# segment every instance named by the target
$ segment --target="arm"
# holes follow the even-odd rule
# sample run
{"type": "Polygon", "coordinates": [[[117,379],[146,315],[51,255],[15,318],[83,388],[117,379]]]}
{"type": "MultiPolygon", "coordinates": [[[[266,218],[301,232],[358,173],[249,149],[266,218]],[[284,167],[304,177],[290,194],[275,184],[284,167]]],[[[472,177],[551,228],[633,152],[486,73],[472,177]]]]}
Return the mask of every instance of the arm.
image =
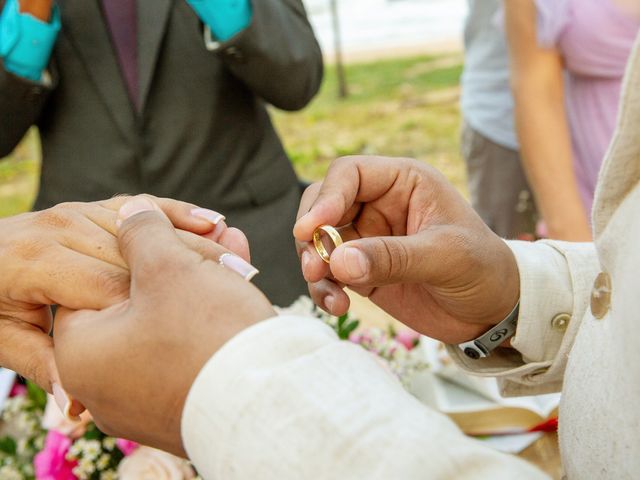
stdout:
{"type": "MultiPolygon", "coordinates": [[[[278,108],[286,110],[297,110],[305,106],[317,92],[320,86],[323,74],[322,54],[306,15],[302,2],[298,0],[262,0],[250,2],[251,17],[247,27],[228,40],[222,42],[216,51],[226,63],[231,72],[257,95],[278,108]]],[[[209,16],[201,15],[206,24],[210,22],[214,35],[216,31],[213,19],[206,22],[206,18],[213,18],[214,13],[212,10],[209,16]]],[[[203,1],[190,0],[190,4],[196,9],[196,4],[202,4],[203,1]]]]}
{"type": "Polygon", "coordinates": [[[455,346],[448,346],[449,353],[465,371],[474,375],[499,377],[504,395],[533,395],[560,391],[568,358],[588,307],[593,282],[600,268],[594,243],[572,243],[557,241],[524,242],[510,241],[509,245],[517,261],[520,277],[520,312],[516,334],[512,339],[511,345],[517,354],[510,349],[499,349],[486,359],[470,360],[455,346]]]}
{"type": "Polygon", "coordinates": [[[18,5],[17,0],[0,1],[2,13],[0,19],[0,56],[2,60],[0,67],[0,158],[9,154],[24,135],[30,126],[36,122],[45,104],[49,94],[55,86],[51,78],[44,75],[60,26],[59,13],[52,6],[52,0],[22,0],[18,5]]]}
{"type": "Polygon", "coordinates": [[[206,478],[274,478],[287,479],[310,478],[425,479],[471,479],[546,478],[543,474],[516,458],[499,453],[463,435],[453,423],[444,416],[426,407],[405,391],[398,381],[367,352],[347,342],[340,342],[329,328],[317,320],[301,317],[278,317],[251,328],[232,340],[207,363],[198,376],[189,394],[183,415],[182,432],[186,450],[200,473],[206,478]]]}
{"type": "Polygon", "coordinates": [[[368,353],[353,344],[339,341],[331,328],[316,319],[293,316],[277,318],[270,303],[246,278],[200,255],[194,253],[177,238],[171,224],[152,204],[134,199],[120,210],[119,245],[131,272],[131,297],[120,305],[100,311],[58,310],[54,334],[56,355],[63,383],[70,393],[86,405],[103,431],[178,453],[188,453],[203,478],[235,480],[256,478],[301,479],[461,479],[545,479],[543,474],[518,459],[494,451],[466,437],[447,418],[423,406],[402,388],[401,383],[368,353]]]}
{"type": "Polygon", "coordinates": [[[516,126],[521,145],[523,163],[540,209],[549,231],[549,237],[563,240],[590,241],[591,233],[588,217],[581,200],[573,168],[573,158],[570,134],[565,107],[562,58],[557,51],[541,48],[538,43],[536,29],[536,9],[532,0],[512,0],[505,3],[507,36],[511,55],[512,87],[515,99],[516,126]]]}

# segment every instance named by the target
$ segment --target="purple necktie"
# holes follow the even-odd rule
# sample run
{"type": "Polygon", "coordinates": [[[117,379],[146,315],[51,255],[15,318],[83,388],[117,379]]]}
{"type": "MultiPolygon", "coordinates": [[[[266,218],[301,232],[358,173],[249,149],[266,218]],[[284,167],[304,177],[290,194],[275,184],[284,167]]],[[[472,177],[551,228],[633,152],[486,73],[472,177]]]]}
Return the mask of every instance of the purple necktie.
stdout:
{"type": "Polygon", "coordinates": [[[103,8],[106,20],[125,81],[129,95],[134,105],[139,108],[139,94],[137,33],[137,0],[102,0],[103,8]]]}

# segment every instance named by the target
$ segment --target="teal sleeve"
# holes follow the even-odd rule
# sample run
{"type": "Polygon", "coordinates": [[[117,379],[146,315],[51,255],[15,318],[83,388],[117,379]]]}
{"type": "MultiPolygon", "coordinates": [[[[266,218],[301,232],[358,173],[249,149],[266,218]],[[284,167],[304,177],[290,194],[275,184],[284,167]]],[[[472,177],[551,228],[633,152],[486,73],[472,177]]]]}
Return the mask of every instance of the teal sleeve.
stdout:
{"type": "Polygon", "coordinates": [[[195,11],[202,21],[205,24],[210,28],[213,34],[218,40],[223,41],[228,40],[250,25],[252,18],[252,10],[250,0],[186,0],[195,11]]]}
{"type": "Polygon", "coordinates": [[[20,13],[17,0],[8,0],[0,17],[0,53],[6,70],[18,76],[37,82],[41,80],[43,72],[47,67],[61,24],[58,8],[54,7],[50,24],[43,22],[29,14],[20,13]]]}

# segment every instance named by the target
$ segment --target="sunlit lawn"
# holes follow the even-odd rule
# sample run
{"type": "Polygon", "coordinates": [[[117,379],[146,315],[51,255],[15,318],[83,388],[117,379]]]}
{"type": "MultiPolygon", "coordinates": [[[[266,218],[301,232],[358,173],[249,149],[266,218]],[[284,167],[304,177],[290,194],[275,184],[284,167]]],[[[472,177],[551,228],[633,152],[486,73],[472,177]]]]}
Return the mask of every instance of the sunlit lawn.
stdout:
{"type": "MultiPolygon", "coordinates": [[[[458,85],[462,61],[460,55],[448,54],[440,56],[425,56],[348,65],[347,72],[350,96],[345,100],[338,100],[335,69],[329,66],[321,93],[307,109],[298,113],[273,112],[275,121],[297,170],[302,177],[311,180],[320,179],[331,161],[338,156],[354,154],[373,154],[414,157],[431,164],[443,171],[457,186],[464,190],[464,169],[459,155],[458,134],[460,123],[458,104],[458,85]]],[[[10,157],[0,163],[0,217],[29,210],[36,191],[39,166],[39,150],[36,133],[32,131],[10,157]]]]}

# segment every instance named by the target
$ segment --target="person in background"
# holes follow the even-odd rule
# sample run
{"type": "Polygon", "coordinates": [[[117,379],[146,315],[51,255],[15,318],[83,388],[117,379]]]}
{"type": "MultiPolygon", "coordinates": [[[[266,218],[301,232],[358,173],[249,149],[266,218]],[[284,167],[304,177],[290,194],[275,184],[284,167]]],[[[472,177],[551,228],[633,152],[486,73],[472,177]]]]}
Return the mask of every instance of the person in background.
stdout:
{"type": "Polygon", "coordinates": [[[463,118],[462,142],[462,153],[467,166],[469,190],[473,207],[492,230],[504,238],[520,238],[534,235],[537,218],[535,203],[522,166],[515,130],[513,114],[514,103],[509,87],[509,69],[508,52],[504,30],[496,17],[502,6],[502,0],[469,0],[469,13],[464,31],[465,63],[462,79],[462,95],[461,106],[463,118]]]}
{"type": "MultiPolygon", "coordinates": [[[[323,75],[322,55],[300,0],[247,1],[243,0],[0,0],[0,158],[9,154],[32,124],[39,126],[43,158],[40,187],[34,209],[40,210],[65,201],[93,201],[121,193],[148,192],[161,197],[173,197],[223,212],[261,248],[255,248],[253,262],[265,273],[256,281],[274,303],[286,306],[306,291],[290,234],[301,193],[299,183],[267,112],[265,103],[288,111],[303,108],[317,92],[323,75]]],[[[220,216],[208,219],[216,225],[220,216]]]]}
{"type": "Polygon", "coordinates": [[[614,130],[625,66],[640,26],[640,2],[632,0],[509,0],[505,2],[507,31],[511,56],[513,90],[516,101],[517,126],[525,167],[546,227],[548,238],[584,241],[591,239],[590,216],[598,173],[614,130]]]}

